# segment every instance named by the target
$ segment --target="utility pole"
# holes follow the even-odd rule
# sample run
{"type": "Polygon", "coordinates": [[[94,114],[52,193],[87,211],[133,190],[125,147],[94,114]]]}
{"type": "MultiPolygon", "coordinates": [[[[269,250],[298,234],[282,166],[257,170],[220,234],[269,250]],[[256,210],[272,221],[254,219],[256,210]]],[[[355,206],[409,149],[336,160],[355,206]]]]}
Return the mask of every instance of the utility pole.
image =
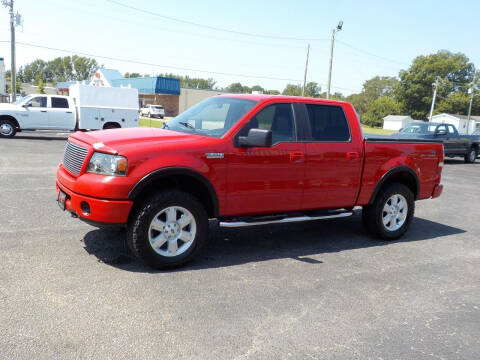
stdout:
{"type": "Polygon", "coordinates": [[[11,80],[12,98],[12,102],[16,101],[16,67],[15,46],[15,26],[21,22],[21,17],[17,12],[17,15],[14,14],[14,0],[2,0],[3,5],[9,8],[10,20],[11,44],[11,80]]]}
{"type": "Polygon", "coordinates": [[[302,92],[302,97],[304,96],[306,84],[307,71],[308,67],[309,55],[310,44],[308,44],[307,47],[307,52],[305,68],[304,74],[304,78],[302,92]]]}
{"type": "Polygon", "coordinates": [[[440,77],[437,76],[434,83],[432,84],[434,87],[434,92],[432,100],[431,108],[429,118],[430,123],[432,120],[433,112],[436,98],[437,94],[437,90],[438,86],[439,85],[441,80],[440,77]]]}
{"type": "Polygon", "coordinates": [[[474,94],[475,87],[477,84],[476,85],[477,78],[477,74],[475,74],[470,87],[471,96],[470,99],[468,112],[467,121],[467,134],[469,133],[469,129],[471,113],[472,106],[474,94]]]}
{"type": "Polygon", "coordinates": [[[330,51],[329,70],[328,74],[327,93],[327,99],[331,98],[330,97],[331,77],[332,67],[333,57],[333,53],[335,37],[335,33],[341,30],[342,30],[343,22],[344,21],[340,21],[337,26],[337,27],[332,30],[331,46],[330,51]]]}

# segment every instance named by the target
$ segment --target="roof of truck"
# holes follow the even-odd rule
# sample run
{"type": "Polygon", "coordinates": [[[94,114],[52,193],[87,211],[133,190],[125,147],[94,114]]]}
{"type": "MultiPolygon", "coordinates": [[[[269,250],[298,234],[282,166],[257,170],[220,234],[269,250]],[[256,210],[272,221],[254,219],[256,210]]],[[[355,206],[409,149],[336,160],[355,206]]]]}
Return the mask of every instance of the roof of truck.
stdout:
{"type": "Polygon", "coordinates": [[[272,99],[276,99],[282,101],[299,101],[324,103],[335,104],[347,104],[347,102],[338,100],[327,99],[295,96],[278,95],[260,94],[223,94],[218,96],[229,97],[242,98],[255,101],[262,101],[272,99]]]}

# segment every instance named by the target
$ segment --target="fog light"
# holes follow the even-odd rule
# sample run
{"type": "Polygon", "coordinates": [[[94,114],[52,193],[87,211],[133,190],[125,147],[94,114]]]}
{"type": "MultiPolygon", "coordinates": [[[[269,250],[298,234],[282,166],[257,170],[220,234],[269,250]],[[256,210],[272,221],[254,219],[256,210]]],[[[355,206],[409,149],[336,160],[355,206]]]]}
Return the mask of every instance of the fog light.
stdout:
{"type": "Polygon", "coordinates": [[[84,201],[82,201],[80,205],[81,205],[81,210],[83,214],[84,215],[88,216],[89,215],[91,210],[90,211],[90,207],[88,203],[84,201]]]}

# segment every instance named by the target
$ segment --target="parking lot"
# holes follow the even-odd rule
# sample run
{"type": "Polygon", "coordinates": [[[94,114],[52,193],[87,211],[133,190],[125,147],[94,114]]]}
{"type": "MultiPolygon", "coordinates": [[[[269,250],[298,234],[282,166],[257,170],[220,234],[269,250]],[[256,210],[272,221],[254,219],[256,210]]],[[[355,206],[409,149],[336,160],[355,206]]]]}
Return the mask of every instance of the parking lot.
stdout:
{"type": "Polygon", "coordinates": [[[464,164],[463,159],[447,160],[443,175],[444,193],[439,199],[417,202],[416,217],[407,235],[399,241],[387,243],[371,239],[365,232],[358,212],[351,218],[311,223],[213,231],[205,253],[185,267],[174,271],[154,272],[133,259],[124,244],[124,233],[99,230],[63,213],[55,202],[55,169],[62,158],[66,135],[20,133],[14,139],[0,139],[0,220],[0,359],[102,358],[121,359],[427,359],[478,359],[480,350],[480,164],[464,164]]]}

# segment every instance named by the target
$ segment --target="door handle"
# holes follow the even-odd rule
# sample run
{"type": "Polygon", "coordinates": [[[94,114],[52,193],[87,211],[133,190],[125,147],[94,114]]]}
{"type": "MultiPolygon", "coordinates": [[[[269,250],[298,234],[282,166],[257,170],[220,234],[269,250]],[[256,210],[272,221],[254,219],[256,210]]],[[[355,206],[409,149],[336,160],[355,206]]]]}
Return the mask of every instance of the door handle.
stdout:
{"type": "Polygon", "coordinates": [[[45,110],[41,110],[41,112],[48,112],[45,110]]]}
{"type": "Polygon", "coordinates": [[[302,152],[291,152],[290,155],[290,161],[293,162],[303,162],[304,158],[304,153],[302,152]]]}
{"type": "Polygon", "coordinates": [[[71,115],[72,111],[66,111],[66,113],[70,113],[71,115]]]}
{"type": "Polygon", "coordinates": [[[357,152],[347,152],[346,155],[347,159],[356,159],[360,157],[360,154],[357,152]]]}

